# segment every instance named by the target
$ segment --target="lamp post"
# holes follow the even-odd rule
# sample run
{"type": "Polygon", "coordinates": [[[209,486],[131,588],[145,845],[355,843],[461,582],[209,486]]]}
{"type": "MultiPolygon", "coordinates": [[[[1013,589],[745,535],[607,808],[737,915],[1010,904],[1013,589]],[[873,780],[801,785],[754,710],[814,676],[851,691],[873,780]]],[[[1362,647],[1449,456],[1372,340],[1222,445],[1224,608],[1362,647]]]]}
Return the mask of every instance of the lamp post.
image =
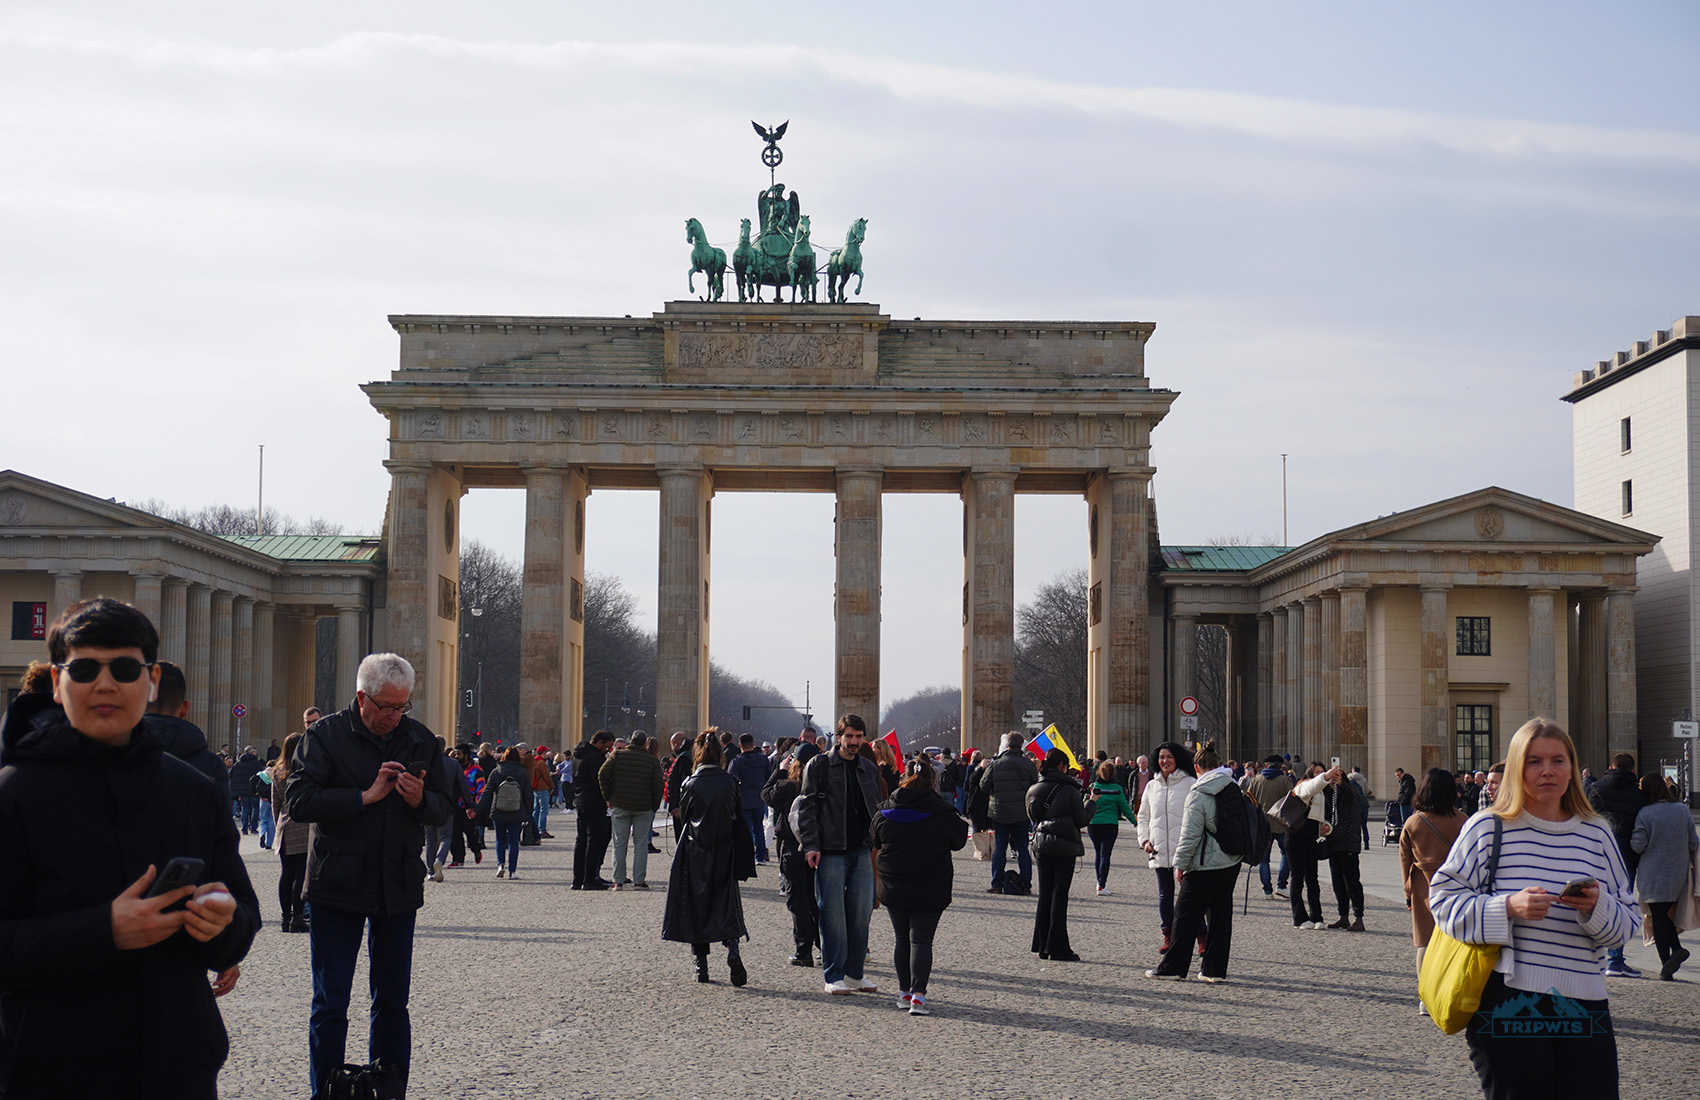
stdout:
{"type": "MultiPolygon", "coordinates": [[[[475,651],[480,655],[477,664],[477,672],[475,692],[476,705],[475,718],[476,733],[482,734],[482,638],[480,635],[475,651]]],[[[472,577],[472,596],[469,612],[474,619],[480,618],[483,613],[481,598],[481,576],[475,573],[472,577]]],[[[467,631],[467,638],[472,639],[472,631],[467,631]]]]}

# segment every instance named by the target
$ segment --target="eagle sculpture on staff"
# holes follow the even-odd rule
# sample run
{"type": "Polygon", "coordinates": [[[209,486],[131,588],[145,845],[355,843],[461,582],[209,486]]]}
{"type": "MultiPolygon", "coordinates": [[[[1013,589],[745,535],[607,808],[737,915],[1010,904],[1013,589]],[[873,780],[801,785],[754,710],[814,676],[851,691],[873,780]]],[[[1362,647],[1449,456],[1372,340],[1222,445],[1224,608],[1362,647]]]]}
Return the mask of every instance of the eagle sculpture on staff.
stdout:
{"type": "Polygon", "coordinates": [[[774,144],[783,138],[788,126],[788,120],[775,128],[766,128],[752,120],[752,125],[758,135],[769,144],[774,144]]]}

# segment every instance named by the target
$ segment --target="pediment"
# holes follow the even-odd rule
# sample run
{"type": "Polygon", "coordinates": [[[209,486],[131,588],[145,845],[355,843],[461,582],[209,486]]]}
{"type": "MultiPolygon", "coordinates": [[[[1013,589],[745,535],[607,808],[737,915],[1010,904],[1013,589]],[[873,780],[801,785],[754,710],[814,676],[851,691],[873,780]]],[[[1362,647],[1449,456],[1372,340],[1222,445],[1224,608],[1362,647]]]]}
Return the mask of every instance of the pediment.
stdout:
{"type": "Polygon", "coordinates": [[[1462,544],[1548,545],[1617,547],[1650,546],[1658,540],[1655,536],[1581,512],[1495,487],[1490,488],[1381,518],[1338,533],[1339,540],[1383,543],[1462,544]]]}
{"type": "Polygon", "coordinates": [[[0,471],[0,528],[86,528],[111,529],[115,527],[148,528],[164,528],[170,526],[167,522],[147,513],[10,471],[0,471]]]}

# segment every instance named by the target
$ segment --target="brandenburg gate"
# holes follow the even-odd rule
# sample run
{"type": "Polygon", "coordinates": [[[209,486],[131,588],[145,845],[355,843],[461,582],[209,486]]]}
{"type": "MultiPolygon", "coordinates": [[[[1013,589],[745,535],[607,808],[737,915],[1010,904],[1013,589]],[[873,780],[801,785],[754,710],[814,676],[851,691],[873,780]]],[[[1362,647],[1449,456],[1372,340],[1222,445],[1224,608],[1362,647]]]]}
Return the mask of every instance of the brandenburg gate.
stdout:
{"type": "Polygon", "coordinates": [[[595,489],[660,489],[657,732],[700,729],[706,719],[711,612],[711,502],[717,491],[804,491],[836,494],[835,715],[852,710],[876,722],[880,711],[881,533],[883,493],[951,492],[964,500],[962,742],[986,748],[1013,725],[1014,498],[1017,493],[1081,493],[1088,503],[1089,621],[1088,749],[1131,756],[1150,747],[1149,533],[1150,434],[1177,395],[1148,385],[1142,352],[1155,326],[1142,322],[895,321],[873,305],[685,301],[646,318],[401,315],[389,319],[402,340],[399,369],[362,389],[389,422],[390,498],[386,524],[388,640],[420,673],[415,697],[432,729],[453,729],[458,644],[458,501],[472,487],[525,489],[520,735],[554,745],[578,728],[582,697],[585,500],[595,489]]]}

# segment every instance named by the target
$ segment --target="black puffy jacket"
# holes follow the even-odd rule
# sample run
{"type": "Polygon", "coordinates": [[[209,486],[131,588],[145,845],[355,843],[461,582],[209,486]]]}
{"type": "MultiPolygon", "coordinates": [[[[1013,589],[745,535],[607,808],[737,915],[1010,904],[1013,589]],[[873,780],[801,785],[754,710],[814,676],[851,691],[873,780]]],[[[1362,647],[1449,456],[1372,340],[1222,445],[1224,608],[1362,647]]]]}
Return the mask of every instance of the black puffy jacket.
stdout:
{"type": "Polygon", "coordinates": [[[189,764],[211,780],[220,791],[224,803],[228,806],[231,801],[229,774],[220,757],[209,749],[203,730],[185,719],[163,714],[144,714],[143,725],[159,738],[165,751],[189,764]]]}
{"type": "Polygon", "coordinates": [[[605,811],[607,803],[600,790],[600,772],[608,757],[607,753],[589,741],[579,743],[572,753],[573,769],[573,793],[575,812],[582,812],[586,810],[605,811]]]}
{"type": "Polygon", "coordinates": [[[1586,793],[1593,808],[1608,818],[1626,861],[1632,861],[1636,858],[1629,844],[1633,831],[1636,816],[1647,801],[1639,788],[1637,778],[1633,771],[1611,768],[1586,793]]]}
{"type": "Polygon", "coordinates": [[[901,908],[940,912],[950,904],[953,876],[951,852],[960,850],[967,844],[968,826],[947,801],[936,792],[916,787],[900,788],[881,807],[873,822],[873,838],[879,852],[877,867],[878,897],[882,903],[901,908]]]}
{"type": "Polygon", "coordinates": [[[212,1098],[228,1048],[227,1035],[210,989],[207,972],[225,970],[244,958],[260,925],[259,905],[241,858],[229,803],[202,774],[166,752],[145,724],[136,726],[128,746],[112,747],[81,736],[46,695],[32,694],[17,698],[0,729],[0,972],[0,1095],[14,1097],[212,1098]],[[200,858],[205,866],[198,883],[223,882],[238,905],[231,923],[217,938],[203,944],[181,930],[151,947],[120,952],[113,941],[110,905],[152,865],[160,869],[176,856],[200,858]]]}
{"type": "Polygon", "coordinates": [[[425,826],[442,826],[450,820],[454,793],[436,738],[425,726],[405,716],[387,738],[379,738],[365,727],[355,706],[320,719],[303,736],[285,791],[285,806],[292,821],[311,824],[305,898],[310,903],[367,915],[390,915],[422,907],[425,870],[421,856],[425,826]],[[370,806],[362,805],[362,793],[372,785],[384,761],[426,762],[425,790],[419,807],[410,807],[397,790],[370,806]]]}

